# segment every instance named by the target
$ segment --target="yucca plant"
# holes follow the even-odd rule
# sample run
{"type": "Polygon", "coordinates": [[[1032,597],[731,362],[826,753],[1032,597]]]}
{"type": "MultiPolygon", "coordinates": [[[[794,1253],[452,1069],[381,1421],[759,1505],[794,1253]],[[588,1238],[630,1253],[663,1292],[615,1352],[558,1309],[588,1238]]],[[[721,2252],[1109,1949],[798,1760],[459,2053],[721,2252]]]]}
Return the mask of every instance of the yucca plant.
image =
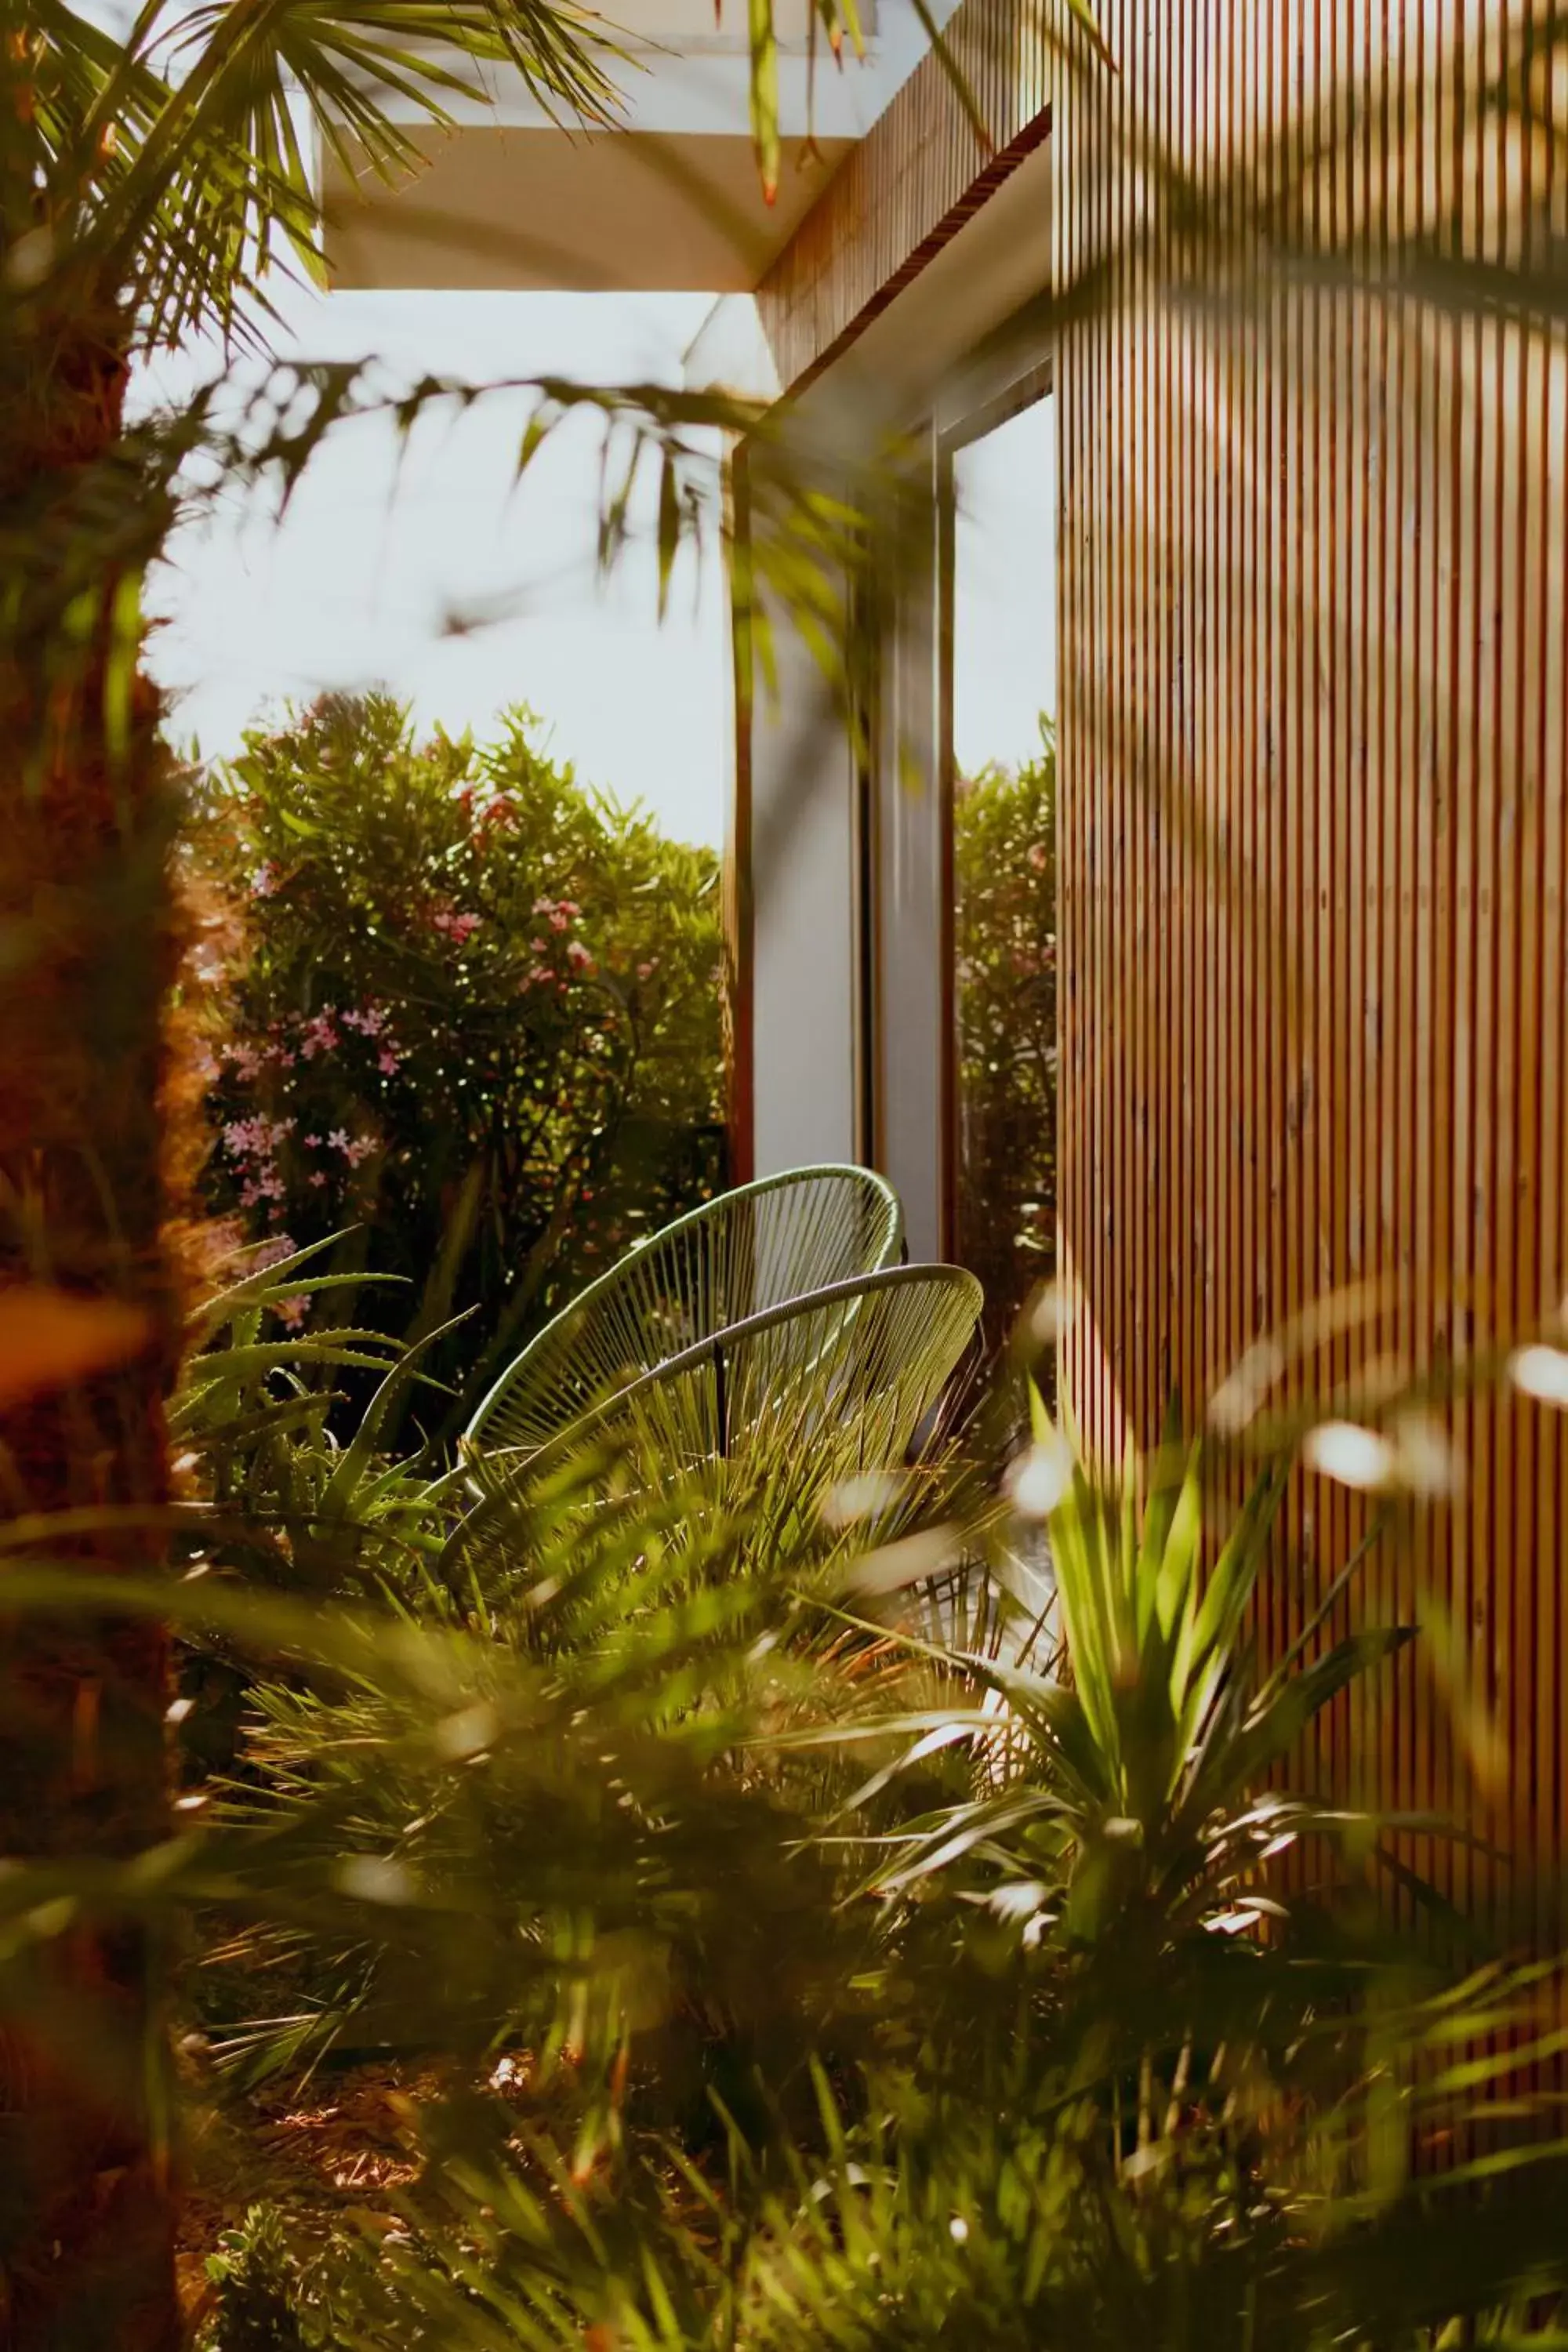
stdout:
{"type": "MultiPolygon", "coordinates": [[[[765,1729],[784,1713],[816,1717],[830,1700],[817,1661],[777,1643],[795,1607],[786,1578],[762,1574],[742,1508],[716,1509],[700,1473],[670,1473],[657,1489],[608,1452],[577,1456],[495,1528],[483,1575],[454,1556],[471,1471],[377,1451],[392,1409],[422,1358],[344,1324],[317,1335],[287,1328],[325,1245],[243,1271],[195,1318],[196,1349],[174,1417],[210,1499],[191,1510],[185,1545],[199,1579],[164,1591],[186,1640],[182,1736],[201,1847],[161,1883],[163,1901],[197,1906],[215,1960],[191,1980],[223,2063],[245,2081],[367,2048],[474,2067],[510,2045],[573,2052],[583,2095],[602,2117],[608,2074],[660,2047],[660,2096],[689,2105],[718,2052],[736,2101],[757,2095],[746,2051],[779,2037],[778,2018],[837,2007],[830,1955],[861,1937],[859,1922],[825,1932],[826,1880],[808,1832],[811,1775],[769,1769],[765,1729]],[[387,1363],[381,1388],[346,1444],[332,1430],[335,1376],[387,1363]]],[[[799,2026],[772,2077],[787,2076],[815,2036],[799,2026]]]]}
{"type": "Polygon", "coordinates": [[[1279,1878],[1279,1858],[1310,1843],[1350,1852],[1357,1874],[1379,1836],[1376,1822],[1277,1782],[1313,1715],[1409,1639],[1409,1628],[1372,1629],[1267,1671],[1258,1663],[1248,1620],[1289,1465],[1270,1466],[1221,1539],[1208,1541],[1204,1457],[1153,1463],[1142,1507],[1132,1465],[1118,1492],[1096,1486],[1037,1402],[1034,1444],[1011,1473],[1015,1501],[1043,1517],[1056,1588],[1057,1648],[1016,1661],[921,1643],[921,1704],[886,1724],[905,1744],[863,1784],[844,1829],[864,1828],[872,1859],[865,1885],[887,1907],[889,1969],[911,2011],[910,1981],[942,1951],[993,1978],[1008,1999],[986,2008],[969,1986],[948,1986],[972,2063],[990,2070],[999,2097],[1028,2096],[1027,2084],[1111,2088],[1136,2111],[1140,2066],[1190,2071],[1227,2042],[1227,2026],[1249,2014],[1253,2044],[1289,2041],[1312,2006],[1345,1990],[1334,1931],[1279,1878]]]}

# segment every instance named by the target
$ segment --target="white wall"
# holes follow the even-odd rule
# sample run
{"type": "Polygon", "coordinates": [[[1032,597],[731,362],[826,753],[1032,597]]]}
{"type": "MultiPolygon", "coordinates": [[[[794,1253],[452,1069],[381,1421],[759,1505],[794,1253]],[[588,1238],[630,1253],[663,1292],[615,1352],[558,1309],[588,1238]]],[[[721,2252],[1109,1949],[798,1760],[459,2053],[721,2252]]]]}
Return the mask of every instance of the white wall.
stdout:
{"type": "Polygon", "coordinates": [[[856,1157],[852,777],[847,735],[811,653],[785,626],[775,628],[780,702],[770,711],[760,688],[752,739],[752,809],[753,925],[754,1163],[759,1176],[810,1162],[851,1160],[856,1157]]]}
{"type": "Polygon", "coordinates": [[[878,1047],[879,1162],[901,1198],[910,1257],[935,1261],[942,1255],[943,1130],[942,1078],[944,997],[942,962],[943,832],[939,786],[935,511],[933,503],[929,566],[923,578],[908,572],[899,584],[898,616],[883,649],[878,856],[880,1035],[878,1047]]]}

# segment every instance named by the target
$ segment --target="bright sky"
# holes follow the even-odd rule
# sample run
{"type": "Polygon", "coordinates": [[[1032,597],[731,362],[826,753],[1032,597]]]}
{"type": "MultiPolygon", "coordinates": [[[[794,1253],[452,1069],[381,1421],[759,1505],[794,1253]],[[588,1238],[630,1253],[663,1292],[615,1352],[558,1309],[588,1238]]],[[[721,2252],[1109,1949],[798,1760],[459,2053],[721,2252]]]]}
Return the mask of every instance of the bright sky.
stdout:
{"type": "MultiPolygon", "coordinates": [[[[370,420],[345,427],[325,445],[279,526],[257,500],[238,500],[215,521],[177,537],[150,599],[165,624],[154,639],[152,667],[176,699],[173,729],[210,756],[237,749],[244,729],[290,698],[382,683],[415,704],[420,721],[482,731],[508,702],[527,701],[551,724],[552,751],[622,800],[643,799],[670,833],[715,845],[721,839],[727,766],[728,662],[721,569],[679,571],[667,619],[658,623],[652,550],[643,549],[607,592],[593,577],[598,441],[581,419],[511,487],[527,403],[510,394],[417,429],[401,461],[393,427],[370,420]],[[510,617],[458,637],[441,634],[448,610],[493,599],[505,603],[510,617]]],[[[412,378],[428,371],[482,383],[543,371],[598,383],[679,376],[680,357],[710,306],[706,295],[401,293],[310,295],[291,297],[281,352],[321,358],[375,354],[412,378]]],[[[212,362],[200,352],[161,363],[146,389],[176,399],[212,362]]]]}
{"type": "Polygon", "coordinates": [[[1039,714],[1056,717],[1057,705],[1055,519],[1057,507],[1053,403],[1041,398],[955,454],[953,744],[959,771],[972,774],[992,761],[1012,765],[1027,761],[1039,751],[1039,714]]]}

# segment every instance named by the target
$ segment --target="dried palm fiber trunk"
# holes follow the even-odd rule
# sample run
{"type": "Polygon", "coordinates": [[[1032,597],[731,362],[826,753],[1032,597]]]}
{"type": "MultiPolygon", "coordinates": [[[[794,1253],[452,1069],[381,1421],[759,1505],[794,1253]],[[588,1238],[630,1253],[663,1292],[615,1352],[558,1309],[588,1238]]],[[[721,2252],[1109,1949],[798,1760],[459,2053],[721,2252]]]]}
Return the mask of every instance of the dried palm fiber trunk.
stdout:
{"type": "MultiPolygon", "coordinates": [[[[58,623],[0,638],[0,1336],[37,1286],[65,1296],[90,1335],[91,1367],[62,1386],[0,1363],[0,1514],[114,1511],[121,1524],[39,1544],[51,1559],[95,1571],[154,1570],[163,1549],[156,1517],[170,1499],[164,1406],[177,1371],[182,1307],[170,1227],[167,1001],[178,949],[169,863],[174,793],[153,688],[132,673],[118,682],[107,614],[112,594],[68,654],[58,623]]],[[[0,1982],[0,2347],[160,2352],[180,2341],[173,2260],[173,2200],[163,2130],[159,1956],[149,1932],[131,1921],[81,1913],[0,1982]]],[[[160,1839],[167,1827],[167,1635],[139,1620],[5,1613],[0,1560],[0,1853],[26,1863],[128,1855],[160,1839]]],[[[0,520],[24,513],[43,528],[72,508],[120,439],[125,378],[123,320],[80,282],[65,308],[42,306],[0,345],[0,520]]],[[[27,559],[25,546],[7,559],[13,612],[27,559]]]]}

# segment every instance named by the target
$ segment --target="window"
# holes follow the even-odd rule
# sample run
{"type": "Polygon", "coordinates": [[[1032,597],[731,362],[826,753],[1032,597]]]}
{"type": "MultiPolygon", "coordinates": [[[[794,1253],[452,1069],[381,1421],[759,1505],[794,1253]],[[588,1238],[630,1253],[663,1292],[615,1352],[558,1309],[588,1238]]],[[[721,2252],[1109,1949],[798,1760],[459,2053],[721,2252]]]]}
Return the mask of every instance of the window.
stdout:
{"type": "Polygon", "coordinates": [[[1055,405],[1039,373],[993,410],[949,436],[943,454],[944,764],[948,816],[948,946],[946,1216],[949,1252],[984,1283],[989,1338],[1000,1343],[1034,1288],[1054,1272],[1056,1210],[1057,922],[1054,717],[1056,703],[1055,405]]]}

